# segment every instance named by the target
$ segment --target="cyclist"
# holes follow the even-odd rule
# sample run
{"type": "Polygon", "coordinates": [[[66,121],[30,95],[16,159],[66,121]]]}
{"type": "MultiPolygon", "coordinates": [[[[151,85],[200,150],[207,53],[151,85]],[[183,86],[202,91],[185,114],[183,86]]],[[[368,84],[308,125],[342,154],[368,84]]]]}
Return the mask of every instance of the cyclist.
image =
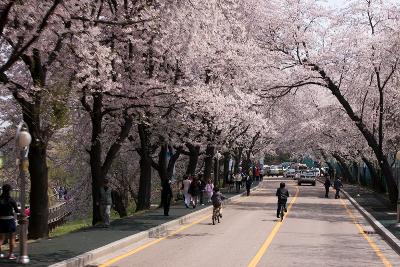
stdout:
{"type": "Polygon", "coordinates": [[[281,182],[279,187],[276,192],[276,196],[278,197],[277,217],[278,219],[280,216],[281,207],[284,208],[285,212],[287,212],[286,206],[287,200],[288,196],[289,198],[289,193],[287,189],[285,187],[285,183],[283,182],[281,182]]]}
{"type": "Polygon", "coordinates": [[[215,187],[213,191],[214,191],[212,196],[211,198],[213,206],[213,215],[219,209],[219,215],[222,219],[221,206],[222,208],[222,201],[227,198],[221,194],[223,193],[220,192],[218,187],[215,187]]]}

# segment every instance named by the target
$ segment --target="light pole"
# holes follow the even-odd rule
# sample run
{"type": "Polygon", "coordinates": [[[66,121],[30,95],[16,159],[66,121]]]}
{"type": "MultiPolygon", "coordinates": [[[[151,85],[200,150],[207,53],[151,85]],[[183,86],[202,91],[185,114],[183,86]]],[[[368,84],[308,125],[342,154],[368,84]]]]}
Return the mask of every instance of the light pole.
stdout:
{"type": "Polygon", "coordinates": [[[218,150],[214,156],[216,160],[216,180],[214,184],[214,186],[219,186],[219,163],[221,156],[222,158],[221,152],[220,154],[218,150]]]}
{"type": "Polygon", "coordinates": [[[20,251],[19,256],[17,261],[20,263],[25,264],[29,263],[29,258],[27,254],[27,228],[28,220],[25,213],[25,195],[26,173],[28,170],[28,160],[29,146],[32,139],[29,133],[27,125],[21,121],[17,129],[16,136],[16,148],[17,164],[19,168],[20,190],[20,201],[21,207],[19,223],[20,224],[19,235],[19,243],[20,251]]]}

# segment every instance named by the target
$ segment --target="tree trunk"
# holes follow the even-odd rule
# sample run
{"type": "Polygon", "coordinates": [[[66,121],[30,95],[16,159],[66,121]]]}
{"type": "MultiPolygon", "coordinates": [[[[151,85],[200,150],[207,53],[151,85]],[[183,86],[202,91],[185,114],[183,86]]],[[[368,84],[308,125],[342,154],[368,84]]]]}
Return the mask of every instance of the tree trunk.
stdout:
{"type": "Polygon", "coordinates": [[[138,130],[141,144],[141,148],[139,149],[140,161],[140,175],[138,197],[136,211],[144,210],[150,208],[151,188],[151,180],[152,164],[152,160],[150,154],[150,135],[148,131],[148,127],[143,123],[138,124],[138,130]]]}
{"type": "Polygon", "coordinates": [[[112,200],[114,207],[115,211],[119,214],[120,218],[126,217],[127,215],[126,205],[125,204],[122,196],[118,191],[112,190],[112,200]]]}
{"type": "Polygon", "coordinates": [[[94,94],[93,97],[93,106],[91,114],[92,131],[91,142],[91,146],[89,154],[90,156],[90,163],[92,182],[92,214],[93,212],[92,221],[92,225],[96,225],[98,223],[102,221],[99,207],[100,197],[99,193],[100,191],[101,181],[105,178],[102,169],[102,145],[100,139],[102,132],[102,96],[99,94],[94,94]]]}
{"type": "Polygon", "coordinates": [[[200,146],[194,145],[190,143],[187,143],[186,145],[189,150],[189,161],[186,172],[187,175],[195,175],[197,165],[199,157],[200,151],[200,146]]]}
{"type": "Polygon", "coordinates": [[[218,186],[219,188],[219,179],[220,181],[219,172],[220,166],[219,162],[220,163],[217,158],[214,158],[214,166],[213,164],[214,170],[214,186],[218,186]]]}
{"type": "Polygon", "coordinates": [[[240,164],[242,156],[243,149],[244,148],[240,147],[236,149],[235,148],[234,161],[235,159],[234,168],[234,173],[238,173],[239,172],[240,164]]]}
{"type": "Polygon", "coordinates": [[[213,167],[214,148],[215,147],[211,145],[207,145],[205,158],[204,173],[204,177],[206,180],[210,180],[212,179],[211,175],[213,167]]]}
{"type": "Polygon", "coordinates": [[[230,173],[229,175],[229,173],[230,154],[229,152],[226,152],[222,155],[224,155],[223,162],[224,167],[223,174],[223,183],[222,187],[225,187],[227,181],[228,181],[230,173]]]}
{"type": "Polygon", "coordinates": [[[376,191],[382,193],[385,191],[382,187],[380,181],[378,173],[375,167],[372,162],[370,162],[367,158],[363,157],[362,159],[365,164],[366,164],[369,171],[371,175],[372,183],[372,188],[376,191]]]}
{"type": "Polygon", "coordinates": [[[334,154],[333,157],[339,162],[339,166],[341,170],[345,181],[352,183],[352,176],[350,171],[344,159],[340,156],[336,154],[334,154]]]}
{"type": "MultiPolygon", "coordinates": [[[[49,213],[48,200],[48,169],[46,161],[47,160],[46,149],[47,149],[45,145],[34,141],[30,147],[29,156],[29,170],[31,179],[30,202],[30,206],[31,214],[29,220],[29,238],[34,239],[47,237],[49,232],[48,225],[48,217],[49,213]]],[[[35,140],[34,135],[32,140],[35,140]]]]}

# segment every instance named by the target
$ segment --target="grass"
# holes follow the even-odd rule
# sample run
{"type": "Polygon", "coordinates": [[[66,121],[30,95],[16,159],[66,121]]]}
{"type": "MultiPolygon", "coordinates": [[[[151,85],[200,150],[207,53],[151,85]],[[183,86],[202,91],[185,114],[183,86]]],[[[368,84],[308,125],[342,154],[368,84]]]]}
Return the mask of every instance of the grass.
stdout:
{"type": "MultiPolygon", "coordinates": [[[[56,228],[51,232],[49,233],[49,237],[51,238],[59,236],[78,231],[79,230],[93,226],[91,225],[92,221],[91,215],[86,218],[70,221],[56,228]]],[[[117,212],[113,210],[111,211],[110,220],[112,221],[120,218],[117,212]]],[[[135,214],[135,213],[131,211],[134,210],[130,207],[128,210],[128,216],[131,216],[135,214]]]]}
{"type": "Polygon", "coordinates": [[[87,217],[89,218],[75,220],[73,221],[68,222],[63,225],[56,228],[51,232],[50,231],[49,237],[55,237],[63,235],[80,230],[81,229],[86,228],[91,226],[91,218],[87,217]]]}

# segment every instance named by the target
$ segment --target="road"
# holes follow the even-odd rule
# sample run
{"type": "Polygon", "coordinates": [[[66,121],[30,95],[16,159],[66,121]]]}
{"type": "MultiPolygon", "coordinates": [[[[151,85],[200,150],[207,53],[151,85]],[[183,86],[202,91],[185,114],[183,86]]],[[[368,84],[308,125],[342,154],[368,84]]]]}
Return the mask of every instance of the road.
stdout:
{"type": "Polygon", "coordinates": [[[276,217],[276,200],[275,193],[280,181],[278,178],[265,178],[259,188],[249,197],[243,197],[236,201],[225,206],[221,223],[213,226],[209,215],[201,217],[191,223],[172,230],[165,236],[150,238],[137,243],[114,254],[97,260],[93,265],[108,266],[132,266],[149,267],[160,266],[164,267],[219,266],[325,266],[400,266],[400,256],[394,252],[380,236],[373,233],[373,229],[346,199],[334,199],[332,190],[329,199],[324,198],[324,190],[321,184],[314,186],[299,186],[292,180],[285,180],[291,196],[288,212],[282,224],[276,217]]]}

